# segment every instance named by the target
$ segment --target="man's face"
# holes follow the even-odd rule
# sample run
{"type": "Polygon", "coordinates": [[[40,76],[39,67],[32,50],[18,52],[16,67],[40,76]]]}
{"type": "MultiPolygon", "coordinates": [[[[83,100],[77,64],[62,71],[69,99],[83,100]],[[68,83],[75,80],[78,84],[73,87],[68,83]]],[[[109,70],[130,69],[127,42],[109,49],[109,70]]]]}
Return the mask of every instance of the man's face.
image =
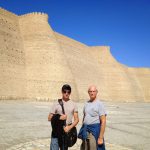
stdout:
{"type": "Polygon", "coordinates": [[[62,91],[62,96],[64,100],[68,100],[70,96],[71,92],[72,91],[67,90],[63,90],[65,91],[62,91]]]}
{"type": "Polygon", "coordinates": [[[97,96],[97,89],[94,87],[90,87],[92,88],[89,88],[88,92],[90,99],[91,100],[95,100],[97,96]]]}

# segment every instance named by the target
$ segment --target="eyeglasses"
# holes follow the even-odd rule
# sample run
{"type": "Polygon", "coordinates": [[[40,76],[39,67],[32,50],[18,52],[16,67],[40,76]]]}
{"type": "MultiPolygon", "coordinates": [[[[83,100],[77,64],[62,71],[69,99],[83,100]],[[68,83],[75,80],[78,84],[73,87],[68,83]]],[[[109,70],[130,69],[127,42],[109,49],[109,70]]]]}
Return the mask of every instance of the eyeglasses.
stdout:
{"type": "Polygon", "coordinates": [[[67,90],[62,92],[65,94],[67,94],[65,93],[69,94],[72,92],[67,90]]]}
{"type": "Polygon", "coordinates": [[[94,93],[98,91],[96,91],[87,91],[90,93],[94,93]]]}

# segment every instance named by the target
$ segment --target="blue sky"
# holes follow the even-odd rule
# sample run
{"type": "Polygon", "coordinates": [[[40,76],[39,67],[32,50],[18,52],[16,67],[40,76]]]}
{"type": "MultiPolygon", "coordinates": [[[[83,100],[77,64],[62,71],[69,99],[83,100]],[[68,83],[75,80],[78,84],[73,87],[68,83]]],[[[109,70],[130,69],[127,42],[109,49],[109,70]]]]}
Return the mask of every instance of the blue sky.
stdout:
{"type": "Polygon", "coordinates": [[[19,0],[0,0],[0,7],[4,8],[10,11],[19,15],[32,12],[46,12],[49,16],[49,22],[54,31],[56,31],[67,36],[90,46],[110,46],[112,55],[121,63],[131,67],[150,67],[150,0],[19,0]]]}

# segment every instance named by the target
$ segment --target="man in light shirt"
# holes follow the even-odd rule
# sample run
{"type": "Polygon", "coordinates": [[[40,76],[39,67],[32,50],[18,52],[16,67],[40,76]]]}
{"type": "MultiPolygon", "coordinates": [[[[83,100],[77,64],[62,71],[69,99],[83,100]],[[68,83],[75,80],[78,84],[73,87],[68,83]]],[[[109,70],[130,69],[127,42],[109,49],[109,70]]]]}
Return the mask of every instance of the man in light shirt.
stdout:
{"type": "Polygon", "coordinates": [[[88,149],[95,150],[105,150],[104,135],[106,123],[106,112],[104,106],[101,101],[98,100],[97,97],[98,90],[97,90],[96,86],[93,85],[89,87],[88,92],[90,99],[85,104],[83,112],[84,114],[83,121],[83,125],[80,130],[78,137],[82,139],[83,141],[81,145],[81,150],[90,150],[88,149]]]}
{"type": "Polygon", "coordinates": [[[50,150],[59,150],[60,147],[60,150],[68,150],[68,146],[66,144],[60,145],[59,144],[59,139],[61,135],[57,135],[60,133],[56,130],[59,128],[61,128],[61,123],[63,127],[62,121],[63,122],[66,121],[66,125],[63,128],[64,132],[69,132],[72,128],[78,124],[79,120],[78,115],[78,111],[76,103],[71,100],[70,99],[71,90],[71,86],[67,84],[66,84],[62,86],[62,100],[64,108],[65,114],[63,114],[62,108],[58,100],[53,104],[50,110],[49,116],[48,117],[48,121],[54,122],[54,124],[52,126],[52,132],[51,139],[50,150]],[[55,117],[55,122],[54,120],[55,117]],[[72,121],[73,118],[73,123],[72,121]]]}

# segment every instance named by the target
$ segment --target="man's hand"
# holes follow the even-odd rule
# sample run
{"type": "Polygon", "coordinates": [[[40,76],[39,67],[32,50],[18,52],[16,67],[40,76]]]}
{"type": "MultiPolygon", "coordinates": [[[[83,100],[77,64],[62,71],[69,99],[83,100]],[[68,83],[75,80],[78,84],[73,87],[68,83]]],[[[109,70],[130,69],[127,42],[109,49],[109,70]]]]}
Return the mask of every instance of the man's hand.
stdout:
{"type": "Polygon", "coordinates": [[[98,145],[102,145],[103,143],[103,139],[102,138],[98,138],[98,145]]]}
{"type": "Polygon", "coordinates": [[[60,116],[60,120],[67,120],[67,115],[64,115],[64,114],[60,116]]]}
{"type": "Polygon", "coordinates": [[[71,129],[71,127],[70,126],[66,126],[65,125],[64,130],[66,133],[70,131],[71,129]]]}
{"type": "Polygon", "coordinates": [[[49,114],[48,117],[48,121],[52,121],[51,120],[53,116],[53,114],[49,114]]]}

